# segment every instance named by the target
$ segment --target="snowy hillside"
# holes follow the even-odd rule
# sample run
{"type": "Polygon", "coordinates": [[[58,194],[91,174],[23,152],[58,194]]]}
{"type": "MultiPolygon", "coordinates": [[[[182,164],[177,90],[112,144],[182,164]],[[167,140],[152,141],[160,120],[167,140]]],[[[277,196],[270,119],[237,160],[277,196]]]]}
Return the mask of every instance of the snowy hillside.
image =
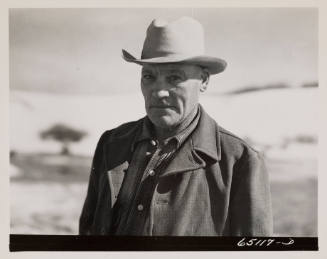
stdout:
{"type": "MultiPolygon", "coordinates": [[[[92,155],[97,141],[102,132],[125,122],[138,119],[145,115],[141,94],[102,96],[60,95],[17,91],[11,91],[10,98],[10,145],[12,150],[23,152],[55,152],[59,150],[59,144],[51,141],[42,141],[39,137],[39,132],[57,123],[63,123],[76,128],[85,130],[89,135],[79,143],[72,145],[72,151],[77,154],[92,155]]],[[[209,114],[222,126],[240,136],[249,138],[259,146],[281,146],[283,141],[287,138],[293,138],[297,136],[311,136],[316,137],[318,128],[317,96],[318,88],[299,88],[295,89],[287,89],[260,91],[249,94],[229,95],[202,95],[201,103],[209,114]]]]}

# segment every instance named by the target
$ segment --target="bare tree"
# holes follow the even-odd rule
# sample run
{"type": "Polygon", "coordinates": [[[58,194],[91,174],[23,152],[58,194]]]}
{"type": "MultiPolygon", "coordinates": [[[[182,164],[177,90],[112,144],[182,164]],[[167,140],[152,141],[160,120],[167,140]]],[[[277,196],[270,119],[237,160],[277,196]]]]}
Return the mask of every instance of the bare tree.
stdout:
{"type": "Polygon", "coordinates": [[[57,141],[62,143],[62,147],[61,154],[65,155],[69,155],[70,154],[69,145],[73,142],[77,142],[87,135],[87,133],[81,130],[79,130],[75,129],[63,124],[58,123],[43,131],[40,134],[41,139],[45,140],[50,139],[57,141]]]}

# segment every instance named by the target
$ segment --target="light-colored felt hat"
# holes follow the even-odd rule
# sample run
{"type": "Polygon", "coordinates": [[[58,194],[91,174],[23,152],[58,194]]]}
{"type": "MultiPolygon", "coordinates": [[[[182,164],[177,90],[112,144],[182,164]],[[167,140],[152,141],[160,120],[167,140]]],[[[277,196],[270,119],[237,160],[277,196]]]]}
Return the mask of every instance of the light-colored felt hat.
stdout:
{"type": "Polygon", "coordinates": [[[124,59],[128,62],[133,62],[140,65],[148,63],[176,63],[180,62],[190,64],[195,64],[207,68],[210,74],[216,74],[223,71],[228,63],[222,59],[205,55],[204,40],[204,33],[202,25],[197,21],[189,17],[183,17],[170,23],[160,19],[156,19],[149,25],[143,47],[141,58],[137,59],[125,50],[122,50],[124,59]]]}

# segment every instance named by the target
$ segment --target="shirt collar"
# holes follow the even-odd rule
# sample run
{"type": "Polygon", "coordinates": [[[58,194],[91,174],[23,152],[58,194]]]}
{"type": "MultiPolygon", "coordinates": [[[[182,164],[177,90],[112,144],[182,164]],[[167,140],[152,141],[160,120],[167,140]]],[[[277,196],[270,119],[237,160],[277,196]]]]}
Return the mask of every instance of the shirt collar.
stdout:
{"type": "MultiPolygon", "coordinates": [[[[190,124],[178,134],[169,138],[164,141],[164,144],[167,144],[169,142],[174,142],[177,146],[178,149],[181,146],[185,140],[193,131],[196,127],[199,121],[201,112],[200,105],[199,105],[195,116],[190,124]]],[[[141,142],[143,141],[155,139],[154,128],[153,124],[152,123],[148,117],[146,116],[143,121],[142,128],[141,126],[141,131],[137,137],[132,145],[132,151],[134,151],[136,145],[141,142]]]]}

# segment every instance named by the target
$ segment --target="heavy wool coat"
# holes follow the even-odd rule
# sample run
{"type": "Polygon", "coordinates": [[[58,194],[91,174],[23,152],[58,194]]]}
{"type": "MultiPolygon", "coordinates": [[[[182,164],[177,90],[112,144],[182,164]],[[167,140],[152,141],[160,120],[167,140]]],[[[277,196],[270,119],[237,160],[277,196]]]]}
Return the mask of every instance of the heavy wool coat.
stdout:
{"type": "MultiPolygon", "coordinates": [[[[180,148],[176,155],[160,176],[152,198],[149,214],[151,226],[147,235],[156,236],[272,236],[272,213],[270,192],[268,176],[262,156],[244,141],[221,127],[201,108],[201,116],[197,127],[180,148]]],[[[129,191],[120,189],[132,155],[132,146],[137,135],[142,128],[143,118],[141,120],[124,124],[103,134],[98,142],[93,161],[86,198],[80,219],[79,232],[83,235],[114,235],[113,226],[115,219],[113,208],[122,191],[129,191]]]]}

